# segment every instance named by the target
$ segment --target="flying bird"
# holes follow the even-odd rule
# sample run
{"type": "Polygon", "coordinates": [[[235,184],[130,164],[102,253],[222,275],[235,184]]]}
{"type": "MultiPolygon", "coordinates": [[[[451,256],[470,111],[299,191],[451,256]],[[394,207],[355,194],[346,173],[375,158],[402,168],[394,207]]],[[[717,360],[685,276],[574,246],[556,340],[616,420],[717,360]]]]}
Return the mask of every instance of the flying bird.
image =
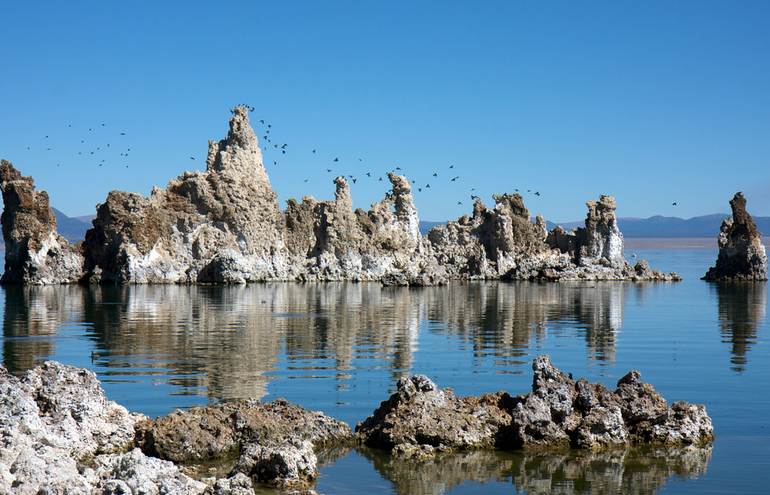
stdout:
{"type": "Polygon", "coordinates": [[[195,160],[195,158],[191,156],[190,157],[189,156],[190,160],[195,160]]]}

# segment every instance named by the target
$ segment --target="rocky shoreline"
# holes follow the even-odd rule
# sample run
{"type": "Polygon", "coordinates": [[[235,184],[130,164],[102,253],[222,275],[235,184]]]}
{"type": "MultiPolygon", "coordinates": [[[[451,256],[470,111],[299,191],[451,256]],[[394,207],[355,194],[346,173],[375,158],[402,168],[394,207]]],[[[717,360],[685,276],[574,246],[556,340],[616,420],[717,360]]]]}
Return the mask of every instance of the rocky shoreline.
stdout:
{"type": "Polygon", "coordinates": [[[367,211],[353,208],[351,192],[345,177],[336,177],[334,200],[290,199],[282,212],[268,178],[257,137],[250,126],[247,107],[235,107],[226,139],[210,142],[205,172],[185,172],[162,188],[154,188],[150,196],[113,190],[97,209],[96,217],[83,242],[72,245],[59,235],[46,191],[36,191],[33,179],[22,175],[8,160],[0,162],[0,182],[4,203],[2,222],[6,251],[3,283],[39,284],[98,283],[241,283],[268,281],[378,281],[390,285],[436,285],[452,280],[680,280],[677,274],[654,271],[643,260],[632,267],[623,257],[623,237],[617,224],[615,199],[607,195],[589,203],[584,227],[568,232],[558,226],[549,233],[541,216],[533,222],[520,194],[494,195],[495,206],[489,208],[476,197],[471,214],[435,228],[422,237],[410,180],[393,172],[387,174],[392,189],[367,211]]]}
{"type": "MultiPolygon", "coordinates": [[[[49,361],[18,378],[0,369],[0,492],[26,494],[49,493],[118,494],[137,493],[247,495],[263,485],[291,493],[312,493],[321,455],[338,456],[357,445],[375,447],[371,457],[417,461],[423,470],[440,469],[441,463],[460,451],[543,452],[543,456],[573,458],[569,452],[591,452],[587,459],[595,455],[622,458],[629,445],[648,445],[665,452],[702,448],[693,456],[702,460],[713,437],[713,425],[703,406],[677,402],[670,405],[633,370],[619,380],[616,391],[572,377],[554,367],[547,356],[535,358],[532,393],[516,396],[501,392],[474,397],[459,397],[419,375],[399,380],[396,392],[352,431],[345,423],[281,400],[265,403],[255,400],[243,400],[179,411],[154,419],[132,413],[106,398],[94,372],[49,361]]],[[[396,465],[376,462],[399,477],[396,465]]]]}

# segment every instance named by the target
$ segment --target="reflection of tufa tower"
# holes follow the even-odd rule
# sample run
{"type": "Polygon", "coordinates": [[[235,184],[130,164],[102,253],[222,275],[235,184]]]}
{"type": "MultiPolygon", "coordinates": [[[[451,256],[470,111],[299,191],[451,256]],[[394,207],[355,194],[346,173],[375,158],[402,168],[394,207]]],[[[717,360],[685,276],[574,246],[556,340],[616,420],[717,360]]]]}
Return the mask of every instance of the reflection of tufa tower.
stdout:
{"type": "Polygon", "coordinates": [[[739,372],[744,371],[748,361],[746,355],[751,345],[757,342],[757,331],[766,316],[767,286],[765,282],[745,282],[729,284],[716,284],[718,303],[718,315],[720,322],[720,329],[725,341],[732,343],[731,357],[732,369],[739,372]]]}

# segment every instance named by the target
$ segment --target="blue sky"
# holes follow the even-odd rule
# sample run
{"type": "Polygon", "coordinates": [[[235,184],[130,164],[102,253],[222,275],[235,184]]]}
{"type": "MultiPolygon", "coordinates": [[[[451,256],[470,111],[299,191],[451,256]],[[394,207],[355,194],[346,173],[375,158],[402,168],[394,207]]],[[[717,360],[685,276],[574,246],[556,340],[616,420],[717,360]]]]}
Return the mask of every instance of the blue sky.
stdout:
{"type": "Polygon", "coordinates": [[[386,183],[364,178],[367,170],[377,177],[398,164],[409,177],[432,188],[416,195],[422,220],[445,220],[469,211],[471,189],[491,204],[491,193],[531,189],[542,196],[524,195],[530,211],[560,222],[584,217],[584,201],[604,193],[617,196],[620,216],[676,215],[685,217],[728,210],[727,201],[737,189],[745,191],[751,212],[770,216],[770,1],[452,2],[149,2],[5,2],[0,9],[3,37],[0,47],[0,153],[50,193],[52,204],[70,215],[90,214],[112,188],[146,193],[186,170],[202,168],[208,141],[225,135],[230,107],[244,101],[256,108],[251,119],[271,121],[274,140],[289,143],[287,155],[267,154],[268,174],[282,202],[293,196],[332,197],[335,173],[361,177],[352,187],[356,206],[366,207],[384,194],[386,183]]]}

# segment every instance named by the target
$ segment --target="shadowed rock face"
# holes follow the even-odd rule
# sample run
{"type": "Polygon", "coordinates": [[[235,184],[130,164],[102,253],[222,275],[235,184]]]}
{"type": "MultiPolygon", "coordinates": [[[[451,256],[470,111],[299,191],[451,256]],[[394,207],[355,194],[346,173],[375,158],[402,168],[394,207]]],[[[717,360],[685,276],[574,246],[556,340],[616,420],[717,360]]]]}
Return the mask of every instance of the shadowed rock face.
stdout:
{"type": "Polygon", "coordinates": [[[583,379],[576,381],[552,365],[548,356],[539,356],[533,363],[534,374],[532,392],[526,395],[513,397],[504,392],[476,397],[457,397],[449,390],[442,390],[426,377],[420,375],[399,380],[396,392],[355,429],[367,445],[390,450],[397,454],[413,457],[424,458],[443,452],[494,446],[500,448],[547,449],[572,447],[595,450],[637,443],[663,445],[695,445],[707,443],[713,439],[713,426],[703,406],[677,402],[670,406],[650,384],[642,382],[638,371],[631,371],[618,382],[617,388],[613,393],[600,384],[592,384],[583,379]]]}
{"type": "Polygon", "coordinates": [[[477,198],[471,215],[435,228],[425,237],[420,236],[418,215],[408,179],[393,173],[388,174],[392,189],[368,210],[354,209],[351,191],[343,176],[336,179],[334,200],[291,199],[282,213],[266,173],[258,141],[248,121],[248,108],[235,107],[226,139],[210,143],[205,172],[186,172],[168,183],[166,189],[154,188],[149,196],[113,190],[97,208],[97,214],[82,246],[83,259],[58,236],[45,192],[35,194],[31,179],[22,177],[8,163],[3,191],[8,197],[3,218],[4,232],[10,248],[7,255],[8,273],[4,280],[26,283],[62,283],[83,279],[95,283],[242,283],[272,280],[326,281],[355,280],[377,280],[389,285],[437,285],[452,279],[562,280],[675,280],[679,277],[651,270],[645,265],[631,267],[623,258],[623,240],[616,222],[614,198],[607,196],[587,203],[589,210],[585,226],[570,234],[559,228],[547,234],[544,220],[538,216],[533,224],[520,194],[494,195],[495,206],[489,209],[477,198]]]}
{"type": "Polygon", "coordinates": [[[730,202],[732,213],[732,217],[725,219],[722,223],[718,240],[719,252],[715,266],[710,268],[703,278],[710,281],[731,280],[735,281],[744,280],[767,280],[768,272],[768,261],[764,246],[761,241],[761,235],[758,231],[752,217],[746,209],[746,200],[742,193],[738,191],[730,202]]]}
{"type": "Polygon", "coordinates": [[[82,255],[57,233],[55,216],[49,205],[49,199],[46,191],[36,191],[33,179],[22,175],[10,162],[3,159],[0,163],[0,189],[2,189],[4,208],[2,216],[3,236],[5,243],[5,270],[2,278],[2,282],[33,284],[76,283],[82,276],[82,255]]]}

